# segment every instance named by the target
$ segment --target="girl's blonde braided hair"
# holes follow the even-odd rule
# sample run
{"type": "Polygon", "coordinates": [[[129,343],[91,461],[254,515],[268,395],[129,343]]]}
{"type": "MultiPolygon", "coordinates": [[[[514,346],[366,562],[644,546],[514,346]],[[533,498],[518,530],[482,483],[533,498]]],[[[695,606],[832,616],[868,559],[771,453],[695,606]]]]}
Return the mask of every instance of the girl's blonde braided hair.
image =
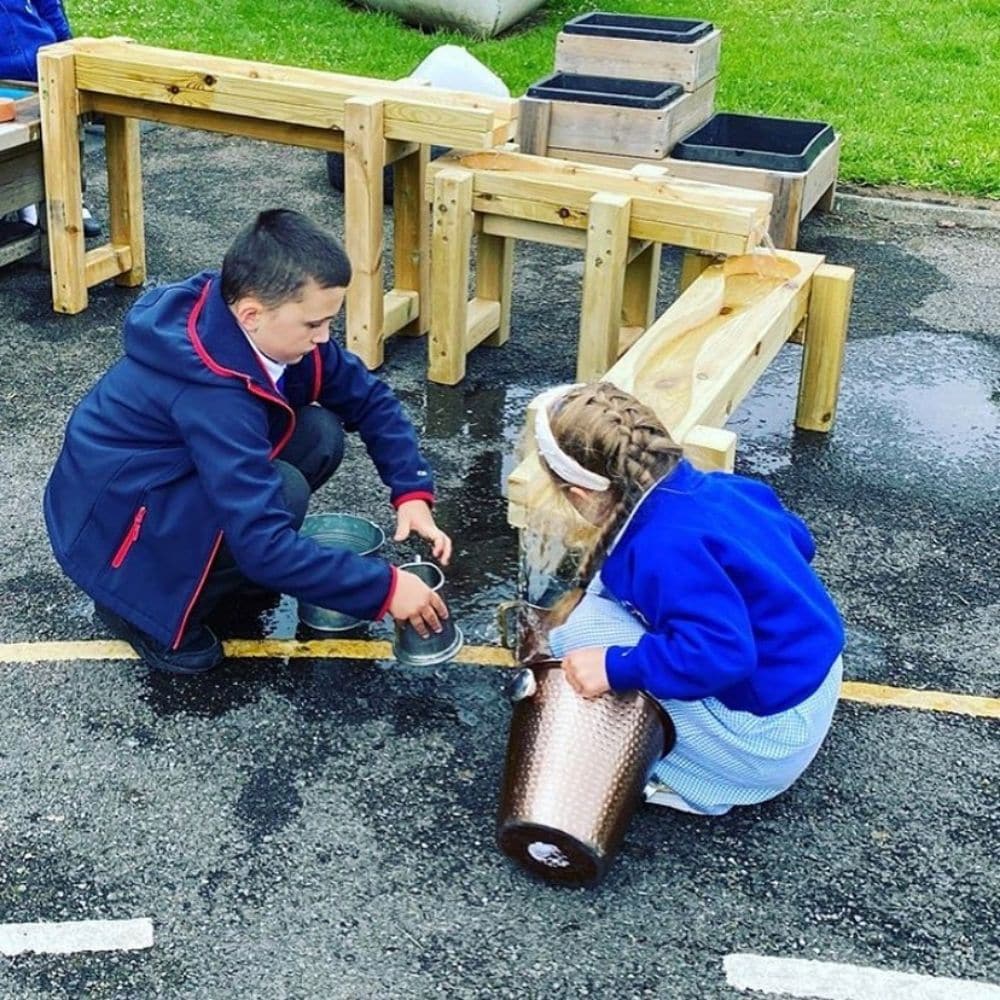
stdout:
{"type": "Polygon", "coordinates": [[[603,560],[611,541],[645,492],[674,468],[682,457],[681,449],[673,441],[655,413],[632,395],[608,382],[597,382],[571,390],[550,408],[549,421],[555,439],[561,449],[587,469],[608,478],[615,504],[610,516],[601,529],[582,565],[581,574],[584,581],[589,581],[603,560]]]}

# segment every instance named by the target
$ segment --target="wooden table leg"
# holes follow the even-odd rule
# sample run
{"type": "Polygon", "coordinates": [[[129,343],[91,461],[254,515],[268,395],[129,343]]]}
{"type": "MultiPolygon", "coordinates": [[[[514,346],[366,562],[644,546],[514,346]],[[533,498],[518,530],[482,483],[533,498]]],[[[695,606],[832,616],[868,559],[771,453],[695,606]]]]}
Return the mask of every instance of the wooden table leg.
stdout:
{"type": "Polygon", "coordinates": [[[112,115],[105,115],[106,161],[107,165],[110,239],[113,247],[126,246],[130,249],[131,268],[115,277],[116,284],[131,287],[141,285],[146,278],[146,265],[139,126],[138,120],[112,115]]]}
{"type": "Polygon", "coordinates": [[[369,369],[378,368],[383,362],[384,283],[383,278],[383,170],[385,166],[385,144],[383,134],[383,100],[373,96],[359,96],[345,101],[344,155],[345,165],[345,245],[352,268],[352,278],[347,294],[346,339],[349,350],[357,354],[369,369]]]}
{"type": "Polygon", "coordinates": [[[634,257],[627,265],[624,280],[622,312],[622,322],[616,356],[620,356],[651,324],[656,316],[656,302],[661,263],[662,245],[652,241],[648,246],[634,257]]]}
{"type": "Polygon", "coordinates": [[[829,431],[834,421],[855,276],[855,269],[823,263],[812,276],[795,422],[798,427],[818,431],[829,431]]]}
{"type": "Polygon", "coordinates": [[[430,250],[430,207],[424,194],[430,151],[429,145],[421,144],[414,152],[394,163],[393,208],[393,253],[395,290],[400,291],[413,291],[417,293],[418,316],[397,331],[384,330],[386,337],[395,332],[403,335],[420,336],[426,333],[430,325],[429,286],[430,250]]]}
{"type": "Polygon", "coordinates": [[[500,308],[498,329],[482,342],[490,346],[502,346],[509,338],[513,267],[515,239],[480,232],[478,237],[476,279],[476,297],[483,300],[499,302],[500,308]]]}
{"type": "Polygon", "coordinates": [[[465,374],[469,320],[468,288],[473,220],[472,206],[473,174],[466,170],[446,167],[435,175],[434,188],[431,266],[431,325],[429,341],[428,377],[430,381],[451,385],[461,381],[465,374]]]}
{"type": "Polygon", "coordinates": [[[585,382],[601,377],[616,360],[622,312],[624,278],[627,259],[631,200],[625,194],[599,193],[590,198],[576,379],[585,382]]]}
{"type": "Polygon", "coordinates": [[[82,209],[82,176],[78,134],[78,98],[75,81],[74,56],[68,42],[41,50],[38,61],[42,120],[42,134],[53,307],[58,312],[73,314],[83,311],[88,303],[82,209]]]}

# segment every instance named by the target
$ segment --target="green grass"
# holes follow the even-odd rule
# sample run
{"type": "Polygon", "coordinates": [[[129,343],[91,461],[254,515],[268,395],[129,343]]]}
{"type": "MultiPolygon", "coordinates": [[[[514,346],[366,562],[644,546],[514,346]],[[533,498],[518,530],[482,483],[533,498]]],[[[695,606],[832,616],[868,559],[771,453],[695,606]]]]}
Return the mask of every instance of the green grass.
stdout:
{"type": "Polygon", "coordinates": [[[717,108],[732,111],[830,121],[844,136],[840,180],[866,185],[898,185],[1000,199],[1000,0],[728,0],[699,0],[669,4],[631,0],[606,0],[595,5],[556,0],[500,39],[474,41],[455,33],[428,33],[405,26],[391,16],[359,10],[336,0],[218,0],[213,5],[194,0],[68,0],[74,31],[80,35],[126,34],[144,43],[390,78],[406,75],[435,46],[448,42],[464,44],[506,82],[515,96],[552,69],[555,35],[564,21],[585,10],[596,9],[710,19],[724,30],[717,108]]]}

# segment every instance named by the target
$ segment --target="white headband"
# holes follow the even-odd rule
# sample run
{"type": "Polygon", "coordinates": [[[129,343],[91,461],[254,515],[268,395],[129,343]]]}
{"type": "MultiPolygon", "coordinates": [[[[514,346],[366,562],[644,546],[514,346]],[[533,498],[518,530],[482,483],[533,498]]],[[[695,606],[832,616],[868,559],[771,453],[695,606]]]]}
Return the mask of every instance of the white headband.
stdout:
{"type": "Polygon", "coordinates": [[[548,409],[549,405],[573,389],[580,387],[583,383],[558,386],[547,391],[538,397],[535,424],[535,438],[539,452],[552,472],[568,483],[599,492],[607,491],[610,486],[610,479],[586,469],[570,456],[563,452],[556,441],[549,422],[548,409]]]}

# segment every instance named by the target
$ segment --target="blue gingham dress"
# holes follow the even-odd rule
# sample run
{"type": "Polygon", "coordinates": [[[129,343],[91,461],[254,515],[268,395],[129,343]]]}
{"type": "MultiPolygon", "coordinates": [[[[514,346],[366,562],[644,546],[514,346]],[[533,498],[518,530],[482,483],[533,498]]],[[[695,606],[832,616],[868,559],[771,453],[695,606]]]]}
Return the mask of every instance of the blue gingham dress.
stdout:
{"type": "MultiPolygon", "coordinates": [[[[839,655],[821,686],[801,704],[764,718],[745,711],[732,710],[713,697],[700,700],[659,699],[676,726],[676,746],[653,768],[652,777],[666,785],[697,812],[719,816],[734,806],[759,803],[782,793],[803,773],[818,751],[830,727],[841,685],[842,665],[839,655]]],[[[634,646],[646,630],[623,606],[600,590],[599,576],[564,624],[550,632],[552,654],[560,659],[574,649],[589,646],[634,646]]]]}

